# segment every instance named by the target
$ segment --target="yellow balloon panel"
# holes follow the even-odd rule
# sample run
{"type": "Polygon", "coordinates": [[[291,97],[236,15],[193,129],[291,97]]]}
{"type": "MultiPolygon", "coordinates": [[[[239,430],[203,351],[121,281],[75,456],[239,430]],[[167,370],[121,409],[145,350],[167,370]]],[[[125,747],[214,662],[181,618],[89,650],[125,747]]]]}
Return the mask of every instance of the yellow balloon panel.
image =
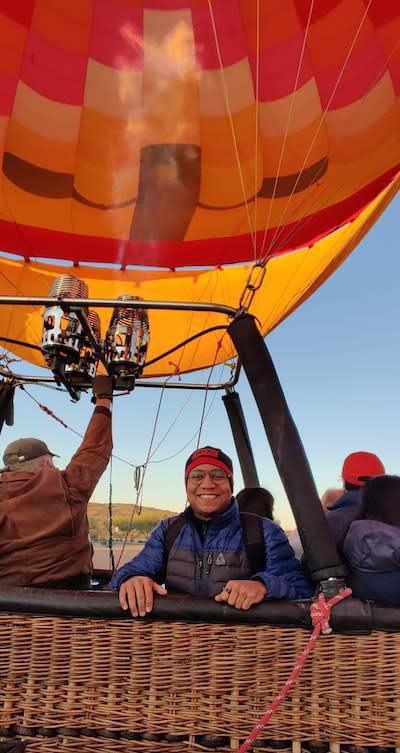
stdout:
{"type": "MultiPolygon", "coordinates": [[[[48,297],[54,277],[68,272],[86,281],[91,298],[114,299],[123,293],[138,296],[146,300],[161,301],[205,302],[228,305],[236,309],[252,266],[242,265],[205,270],[196,270],[175,272],[137,271],[82,266],[77,268],[1,259],[2,293],[8,296],[48,297]]],[[[262,333],[267,334],[308,297],[347,257],[377,219],[395,194],[400,184],[400,176],[354,221],[312,246],[293,253],[277,256],[269,261],[263,285],[256,294],[250,311],[258,319],[262,333]]],[[[156,358],[188,338],[211,327],[224,327],[230,322],[225,315],[206,312],[169,311],[151,310],[149,314],[151,339],[148,360],[156,358]]],[[[167,375],[203,368],[236,356],[229,337],[222,329],[207,334],[157,361],[145,369],[144,377],[167,375]]],[[[0,340],[4,337],[40,345],[42,324],[42,308],[0,304],[0,340]]],[[[16,346],[3,344],[14,353],[32,363],[45,366],[41,353],[24,346],[16,346]]],[[[98,308],[104,337],[113,309],[98,308]]]]}

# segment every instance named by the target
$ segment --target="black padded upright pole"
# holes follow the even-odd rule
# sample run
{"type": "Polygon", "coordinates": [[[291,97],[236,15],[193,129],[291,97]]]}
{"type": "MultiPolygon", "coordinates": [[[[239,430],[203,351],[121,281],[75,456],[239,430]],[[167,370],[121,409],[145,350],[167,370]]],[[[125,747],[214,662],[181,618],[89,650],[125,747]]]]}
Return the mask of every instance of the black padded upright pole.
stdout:
{"type": "Polygon", "coordinates": [[[255,487],[259,486],[259,481],[250,439],[239,395],[236,391],[228,391],[222,398],[227,412],[242,473],[243,481],[245,487],[255,487]]]}
{"type": "Polygon", "coordinates": [[[247,376],[260,412],[277,468],[294,514],[310,574],[314,581],[323,581],[329,578],[343,578],[347,572],[340,560],[323,511],[309,464],[295,424],[291,415],[269,352],[252,316],[244,314],[231,323],[228,330],[247,376]]]}
{"type": "Polygon", "coordinates": [[[15,384],[1,380],[0,383],[0,433],[2,429],[5,421],[8,426],[14,425],[14,400],[15,384]]]}

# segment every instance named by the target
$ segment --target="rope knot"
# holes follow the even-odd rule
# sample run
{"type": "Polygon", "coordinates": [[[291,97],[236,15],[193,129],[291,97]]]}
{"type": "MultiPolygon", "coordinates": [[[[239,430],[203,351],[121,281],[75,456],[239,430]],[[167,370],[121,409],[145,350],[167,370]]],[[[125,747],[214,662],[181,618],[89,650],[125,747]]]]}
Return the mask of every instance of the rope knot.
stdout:
{"type": "Polygon", "coordinates": [[[329,622],[331,610],[330,603],[326,601],[326,598],[324,594],[320,593],[318,597],[318,601],[314,602],[311,606],[310,611],[313,627],[316,627],[319,623],[321,626],[321,632],[324,634],[329,634],[332,632],[332,628],[330,627],[329,622]]]}
{"type": "Polygon", "coordinates": [[[344,599],[351,595],[352,592],[350,588],[345,588],[328,601],[323,593],[320,593],[317,601],[313,602],[310,608],[310,614],[314,628],[318,625],[320,625],[322,634],[331,634],[332,629],[329,623],[331,611],[331,608],[344,599]]]}

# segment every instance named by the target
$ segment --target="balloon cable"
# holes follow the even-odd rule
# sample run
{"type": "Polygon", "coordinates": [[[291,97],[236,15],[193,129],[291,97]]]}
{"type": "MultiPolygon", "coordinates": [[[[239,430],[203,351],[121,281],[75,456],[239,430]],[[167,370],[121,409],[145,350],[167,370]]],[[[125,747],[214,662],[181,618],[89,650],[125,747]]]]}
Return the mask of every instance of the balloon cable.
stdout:
{"type": "Polygon", "coordinates": [[[10,338],[6,337],[0,337],[0,343],[3,342],[23,347],[25,347],[43,352],[41,347],[34,344],[28,342],[10,338]]]}
{"type": "Polygon", "coordinates": [[[150,360],[145,362],[145,368],[165,358],[180,349],[184,347],[191,342],[201,337],[214,331],[217,331],[222,329],[226,331],[228,327],[225,325],[216,325],[201,331],[182,341],[172,348],[164,352],[150,360]]]}
{"type": "Polygon", "coordinates": [[[210,381],[215,366],[219,351],[222,346],[222,341],[226,333],[226,331],[219,341],[218,341],[213,363],[211,367],[206,386],[202,409],[198,434],[197,444],[196,449],[198,449],[200,445],[202,430],[205,418],[205,411],[206,407],[210,381]]]}
{"type": "MultiPolygon", "coordinates": [[[[325,117],[334,98],[339,85],[342,79],[347,65],[357,41],[363,25],[368,13],[373,0],[369,0],[366,6],[362,17],[339,73],[337,77],[336,81],[318,124],[315,132],[303,161],[302,165],[287,201],[280,216],[274,235],[269,244],[268,248],[264,257],[267,257],[283,225],[287,210],[306,166],[307,162],[324,122],[325,117]]],[[[263,254],[264,248],[264,243],[260,253],[263,254]]]]}
{"type": "MultiPolygon", "coordinates": [[[[82,439],[85,436],[70,426],[66,423],[60,418],[50,409],[46,406],[39,402],[26,388],[23,384],[19,384],[20,389],[44,412],[50,417],[59,423],[65,428],[69,430],[82,439]]],[[[111,457],[127,465],[136,470],[139,466],[124,459],[118,456],[114,453],[112,453],[111,457]]]]}
{"type": "Polygon", "coordinates": [[[172,375],[165,380],[162,388],[156,412],[150,441],[146,459],[142,467],[142,473],[138,489],[137,490],[135,503],[132,508],[132,511],[122,546],[115,568],[117,570],[122,558],[128,541],[128,537],[132,530],[134,517],[136,512],[140,515],[142,509],[143,487],[147,469],[150,458],[155,435],[157,427],[162,403],[165,391],[166,382],[174,375],[172,375]]]}
{"type": "MultiPolygon", "coordinates": [[[[294,107],[294,104],[298,89],[300,74],[303,63],[308,35],[310,27],[311,19],[314,7],[314,0],[311,0],[306,27],[303,37],[303,42],[301,50],[294,83],[292,95],[290,101],[288,116],[287,115],[285,130],[280,152],[279,160],[276,172],[272,196],[269,205],[269,210],[266,219],[265,227],[260,252],[260,260],[263,256],[271,217],[272,209],[275,198],[281,169],[288,136],[290,124],[294,107]]],[[[294,195],[292,191],[290,198],[294,195]]]]}
{"type": "MultiPolygon", "coordinates": [[[[157,464],[165,462],[175,458],[182,453],[185,449],[191,445],[198,435],[199,428],[190,439],[177,451],[171,455],[158,460],[150,460],[148,464],[157,464]]],[[[218,392],[214,391],[211,402],[205,414],[203,424],[208,416],[212,408],[218,392]]],[[[221,376],[225,364],[222,364],[221,371],[221,376]]]]}
{"type": "Polygon", "coordinates": [[[250,215],[249,206],[241,163],[238,143],[233,116],[228,94],[228,89],[225,77],[224,69],[214,13],[212,4],[212,0],[208,0],[208,6],[211,23],[213,31],[216,50],[219,64],[222,86],[231,132],[238,171],[240,183],[244,201],[249,229],[252,240],[254,254],[256,254],[256,236],[255,231],[252,226],[250,215]]]}
{"type": "Polygon", "coordinates": [[[113,513],[112,490],[112,475],[113,469],[112,460],[112,456],[111,454],[110,463],[109,490],[108,511],[108,529],[109,535],[108,540],[109,556],[110,568],[114,573],[115,567],[115,563],[113,547],[113,513]]]}

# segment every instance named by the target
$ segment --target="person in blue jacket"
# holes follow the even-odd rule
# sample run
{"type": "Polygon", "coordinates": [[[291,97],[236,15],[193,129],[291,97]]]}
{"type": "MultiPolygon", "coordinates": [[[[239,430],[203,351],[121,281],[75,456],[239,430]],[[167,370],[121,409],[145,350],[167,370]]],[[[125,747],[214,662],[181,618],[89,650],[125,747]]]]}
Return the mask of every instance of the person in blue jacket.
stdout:
{"type": "Polygon", "coordinates": [[[393,475],[381,475],[367,481],[362,492],[363,518],[351,523],[343,547],[344,556],[350,573],[348,581],[353,590],[354,596],[390,603],[400,603],[400,477],[393,475]]]}
{"type": "Polygon", "coordinates": [[[169,591],[214,598],[219,602],[224,602],[238,609],[246,610],[265,599],[304,599],[312,597],[312,588],[302,571],[284,532],[271,519],[254,517],[261,522],[263,541],[263,567],[257,572],[252,572],[243,538],[243,531],[237,503],[233,495],[233,468],[231,459],[218,448],[206,447],[198,450],[189,457],[185,467],[185,482],[189,506],[183,514],[163,520],[155,529],[141,552],[115,573],[110,584],[110,589],[119,589],[119,599],[123,609],[130,609],[133,616],[144,616],[153,609],[153,592],[162,595],[169,591]],[[169,549],[166,543],[168,531],[178,518],[182,521],[169,549]]]}
{"type": "MultiPolygon", "coordinates": [[[[384,464],[376,454],[364,451],[357,451],[349,454],[344,460],[342,470],[343,490],[329,490],[332,501],[324,506],[331,534],[340,554],[343,554],[343,546],[346,535],[353,521],[362,517],[363,500],[362,491],[367,479],[385,474],[384,464]]],[[[290,543],[294,550],[296,557],[301,558],[303,554],[303,549],[297,529],[288,536],[290,543]]]]}
{"type": "Polygon", "coordinates": [[[364,451],[351,452],[345,459],[342,468],[342,475],[344,492],[335,503],[329,506],[327,514],[328,523],[335,542],[341,552],[346,535],[350,526],[354,520],[362,517],[363,512],[363,488],[370,478],[383,475],[385,471],[383,463],[376,454],[364,451]]]}

